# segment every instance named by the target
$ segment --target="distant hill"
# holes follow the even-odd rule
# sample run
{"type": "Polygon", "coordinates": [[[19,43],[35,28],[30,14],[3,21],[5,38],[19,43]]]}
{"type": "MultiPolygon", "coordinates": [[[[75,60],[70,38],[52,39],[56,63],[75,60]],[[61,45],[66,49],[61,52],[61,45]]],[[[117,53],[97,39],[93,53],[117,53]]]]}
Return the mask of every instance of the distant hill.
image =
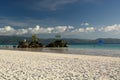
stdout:
{"type": "MultiPolygon", "coordinates": [[[[111,43],[109,44],[118,44],[119,43],[120,45],[120,39],[106,38],[101,38],[97,39],[93,40],[87,39],[75,39],[67,38],[62,40],[69,42],[67,43],[72,44],[97,44],[99,40],[100,39],[104,40],[103,41],[103,43],[107,44],[111,43]]],[[[13,44],[18,44],[18,42],[24,40],[25,39],[29,41],[32,39],[29,37],[15,36],[0,36],[0,44],[10,44],[8,45],[13,44]]],[[[51,38],[49,39],[40,39],[42,43],[46,45],[47,44],[55,40],[56,39],[51,38]]]]}
{"type": "Polygon", "coordinates": [[[30,40],[30,38],[28,37],[15,36],[0,36],[0,44],[10,44],[8,45],[13,44],[18,44],[18,42],[23,40],[24,39],[30,40]]]}

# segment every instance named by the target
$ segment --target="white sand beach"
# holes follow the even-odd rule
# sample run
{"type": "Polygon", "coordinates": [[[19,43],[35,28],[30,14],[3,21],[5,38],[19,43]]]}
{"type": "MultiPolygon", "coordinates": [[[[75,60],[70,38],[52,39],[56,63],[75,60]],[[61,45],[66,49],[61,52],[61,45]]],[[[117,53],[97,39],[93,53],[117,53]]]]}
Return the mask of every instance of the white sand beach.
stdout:
{"type": "Polygon", "coordinates": [[[118,57],[112,57],[94,56],[82,55],[68,54],[64,54],[45,52],[34,52],[20,51],[4,50],[0,50],[0,80],[120,80],[120,58],[118,57]]]}

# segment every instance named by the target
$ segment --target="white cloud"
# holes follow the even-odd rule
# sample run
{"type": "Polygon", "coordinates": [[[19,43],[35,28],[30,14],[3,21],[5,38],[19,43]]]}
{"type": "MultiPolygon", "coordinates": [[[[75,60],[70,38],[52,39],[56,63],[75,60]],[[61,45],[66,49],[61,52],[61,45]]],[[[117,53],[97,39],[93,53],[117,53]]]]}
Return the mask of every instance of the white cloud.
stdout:
{"type": "Polygon", "coordinates": [[[72,26],[68,26],[69,29],[74,29],[74,27],[72,26]]]}
{"type": "Polygon", "coordinates": [[[85,32],[85,29],[83,28],[79,28],[78,31],[81,32],[85,32]]]}
{"type": "Polygon", "coordinates": [[[95,28],[93,27],[87,27],[86,30],[88,32],[94,32],[95,30],[95,28]]]}
{"type": "Polygon", "coordinates": [[[2,28],[4,32],[5,31],[14,31],[14,29],[13,28],[9,26],[5,26],[5,28],[2,28]]]}
{"type": "Polygon", "coordinates": [[[89,23],[85,22],[80,24],[83,26],[89,26],[89,23]]]}
{"type": "Polygon", "coordinates": [[[99,29],[97,30],[101,31],[108,32],[116,31],[116,32],[120,31],[120,24],[114,24],[114,25],[103,27],[102,27],[99,29]]]}
{"type": "Polygon", "coordinates": [[[72,26],[67,26],[66,31],[69,32],[75,29],[74,28],[73,26],[72,26]]]}
{"type": "Polygon", "coordinates": [[[26,28],[19,29],[15,29],[10,26],[6,26],[2,28],[0,28],[0,35],[18,35],[31,34],[38,34],[45,33],[43,34],[56,33],[63,33],[68,31],[68,32],[72,30],[73,29],[75,28],[72,26],[63,26],[49,27],[45,28],[38,25],[36,25],[36,26],[32,28],[31,27],[24,29],[26,28]]]}
{"type": "Polygon", "coordinates": [[[28,33],[28,30],[24,29],[20,29],[16,30],[16,33],[14,34],[19,35],[23,35],[28,33]]]}
{"type": "Polygon", "coordinates": [[[56,27],[55,27],[53,32],[59,32],[57,33],[61,32],[64,32],[67,28],[67,26],[58,26],[56,27]]]}
{"type": "Polygon", "coordinates": [[[37,25],[34,27],[24,28],[16,29],[10,26],[6,26],[2,28],[0,28],[0,35],[18,35],[33,34],[50,34],[55,33],[70,34],[76,34],[80,33],[85,34],[83,33],[87,34],[91,33],[92,35],[93,32],[102,33],[110,33],[108,34],[118,33],[116,34],[120,33],[120,24],[114,24],[114,25],[103,27],[96,28],[94,27],[88,27],[80,28],[76,28],[73,26],[63,26],[49,27],[42,27],[38,25],[37,25]]]}
{"type": "Polygon", "coordinates": [[[47,27],[45,28],[38,25],[36,25],[36,26],[32,28],[33,27],[18,29],[14,29],[14,28],[10,26],[6,26],[2,28],[0,28],[0,35],[17,35],[32,34],[38,34],[45,33],[43,34],[56,33],[62,33],[66,32],[71,33],[76,33],[74,32],[78,33],[82,33],[80,32],[85,33],[87,33],[85,32],[89,33],[97,31],[99,32],[103,31],[101,32],[113,32],[111,31],[119,32],[120,30],[120,24],[115,24],[115,25],[103,27],[97,28],[92,27],[80,28],[76,28],[72,26],[61,26],[51,27],[47,27]]]}
{"type": "Polygon", "coordinates": [[[53,28],[52,32],[55,33],[69,32],[71,31],[75,28],[72,26],[55,26],[57,27],[53,28]]]}
{"type": "Polygon", "coordinates": [[[50,27],[46,28],[40,27],[38,24],[35,28],[31,28],[27,29],[29,30],[29,33],[34,34],[47,33],[51,33],[54,28],[50,27]]]}
{"type": "Polygon", "coordinates": [[[72,32],[78,32],[76,33],[82,32],[82,33],[86,32],[84,33],[89,32],[94,32],[96,29],[93,27],[88,27],[84,28],[81,28],[73,30],[72,32]]]}
{"type": "Polygon", "coordinates": [[[4,28],[0,28],[0,35],[14,35],[15,31],[15,29],[9,26],[5,26],[4,28]]]}

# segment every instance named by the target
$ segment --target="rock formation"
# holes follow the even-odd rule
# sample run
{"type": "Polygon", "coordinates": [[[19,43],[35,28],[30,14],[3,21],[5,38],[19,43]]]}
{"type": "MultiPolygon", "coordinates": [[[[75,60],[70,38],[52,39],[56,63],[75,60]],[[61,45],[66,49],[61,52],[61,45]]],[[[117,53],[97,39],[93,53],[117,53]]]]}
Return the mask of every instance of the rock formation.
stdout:
{"type": "Polygon", "coordinates": [[[33,39],[29,42],[28,42],[25,40],[19,42],[18,47],[19,48],[36,48],[43,47],[43,46],[39,39],[36,35],[33,35],[31,39],[33,39]]]}
{"type": "Polygon", "coordinates": [[[54,40],[56,41],[50,43],[45,47],[68,47],[68,43],[63,41],[64,40],[54,40]]]}
{"type": "Polygon", "coordinates": [[[68,43],[64,41],[61,39],[59,38],[62,37],[58,35],[55,41],[52,42],[45,46],[43,46],[43,45],[39,39],[36,35],[32,35],[31,40],[30,42],[26,41],[26,39],[24,39],[24,40],[19,42],[18,47],[19,48],[33,48],[46,47],[68,47],[68,43]]]}

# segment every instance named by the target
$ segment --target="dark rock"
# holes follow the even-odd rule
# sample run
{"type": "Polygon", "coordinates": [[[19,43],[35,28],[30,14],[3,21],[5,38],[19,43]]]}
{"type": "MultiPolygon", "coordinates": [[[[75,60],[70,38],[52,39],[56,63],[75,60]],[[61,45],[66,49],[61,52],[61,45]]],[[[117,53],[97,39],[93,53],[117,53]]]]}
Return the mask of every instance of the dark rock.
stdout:
{"type": "Polygon", "coordinates": [[[50,43],[45,47],[68,47],[68,43],[63,41],[64,40],[54,40],[56,41],[50,43]]]}
{"type": "Polygon", "coordinates": [[[24,41],[20,41],[18,45],[18,48],[28,48],[29,47],[29,43],[25,40],[24,41]]]}
{"type": "Polygon", "coordinates": [[[46,46],[44,46],[36,35],[34,35],[31,37],[31,41],[30,42],[26,41],[26,39],[24,39],[24,40],[19,42],[18,47],[19,48],[33,48],[46,47],[68,47],[68,43],[63,41],[63,40],[58,39],[53,42],[50,43],[46,46]]]}

